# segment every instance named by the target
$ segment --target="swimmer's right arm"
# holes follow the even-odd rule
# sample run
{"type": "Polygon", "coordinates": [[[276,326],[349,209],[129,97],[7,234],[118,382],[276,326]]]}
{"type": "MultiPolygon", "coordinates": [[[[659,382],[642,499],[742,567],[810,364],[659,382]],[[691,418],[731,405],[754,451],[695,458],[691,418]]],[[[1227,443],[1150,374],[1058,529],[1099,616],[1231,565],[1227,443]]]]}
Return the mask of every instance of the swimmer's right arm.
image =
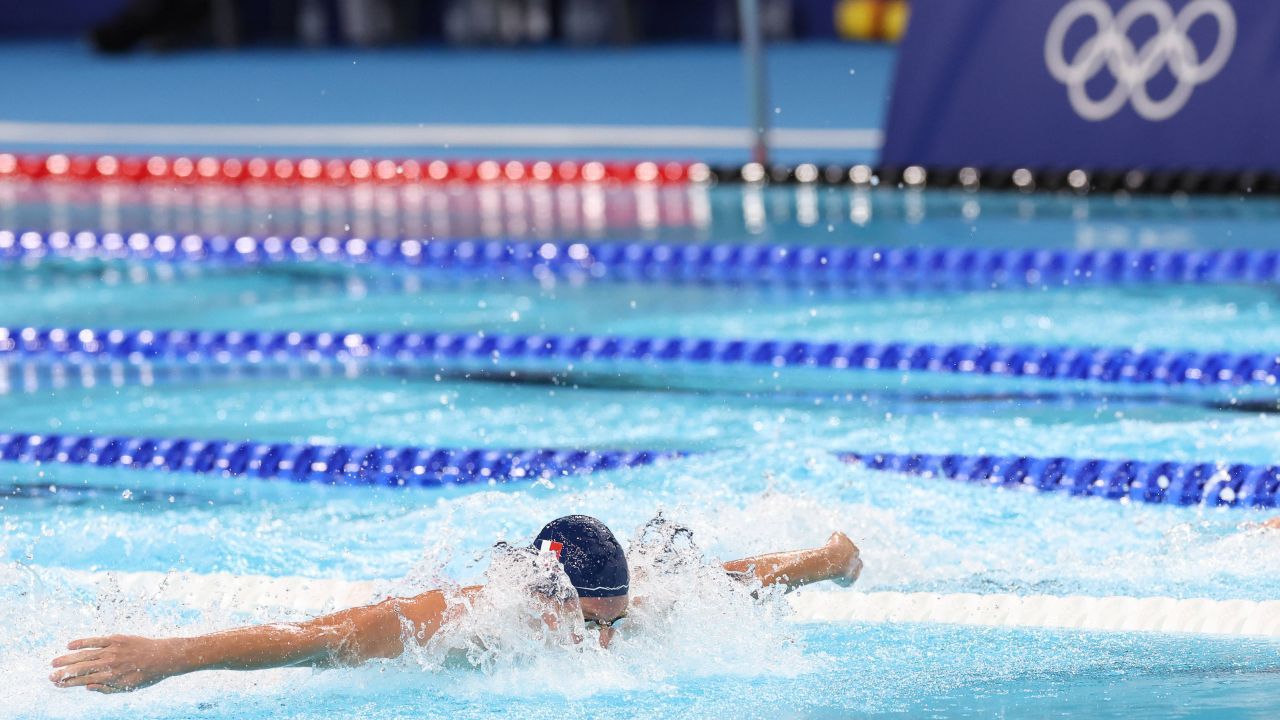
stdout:
{"type": "MultiPolygon", "coordinates": [[[[247,627],[188,638],[152,638],[118,635],[80,639],[69,643],[68,650],[76,651],[55,659],[51,680],[60,687],[82,687],[107,694],[144,688],[172,676],[211,669],[252,670],[291,666],[331,666],[356,665],[375,658],[396,658],[404,652],[404,620],[412,625],[415,638],[421,643],[435,634],[443,620],[447,605],[443,592],[431,591],[412,598],[392,598],[376,604],[346,610],[302,622],[247,627]]],[[[479,588],[464,588],[463,592],[468,595],[479,588]]]]}
{"type": "Polygon", "coordinates": [[[859,549],[843,532],[834,532],[823,546],[811,549],[779,552],[727,562],[723,566],[729,573],[740,576],[753,576],[764,586],[780,585],[788,591],[812,583],[830,580],[845,586],[850,586],[859,578],[863,565],[859,549]]]}

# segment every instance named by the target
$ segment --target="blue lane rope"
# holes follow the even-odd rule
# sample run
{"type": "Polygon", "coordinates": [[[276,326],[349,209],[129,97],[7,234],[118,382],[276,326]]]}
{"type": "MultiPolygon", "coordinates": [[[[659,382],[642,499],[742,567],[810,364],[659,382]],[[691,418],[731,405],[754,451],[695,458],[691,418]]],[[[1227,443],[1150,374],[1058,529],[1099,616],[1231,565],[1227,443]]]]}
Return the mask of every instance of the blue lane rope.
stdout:
{"type": "Polygon", "coordinates": [[[377,266],[392,269],[415,268],[478,276],[586,277],[633,281],[688,282],[715,284],[775,283],[800,285],[934,287],[1037,287],[1157,283],[1280,283],[1280,250],[1242,249],[1223,250],[1131,249],[871,248],[754,244],[672,244],[649,242],[520,241],[479,239],[380,239],[271,236],[267,237],[178,234],[0,231],[0,261],[50,257],[158,260],[174,262],[208,262],[236,266],[256,266],[275,263],[322,263],[377,266]]]}
{"type": "Polygon", "coordinates": [[[0,460],[33,464],[51,463],[162,470],[335,485],[429,486],[531,480],[646,465],[680,453],[639,451],[529,449],[452,449],[448,448],[328,446],[290,443],[240,442],[78,435],[0,434],[0,460]]]}
{"type": "MultiPolygon", "coordinates": [[[[471,449],[321,445],[73,435],[17,434],[0,434],[0,460],[32,464],[49,463],[158,470],[332,485],[419,487],[530,480],[642,466],[691,453],[656,451],[626,451],[471,449]]],[[[1280,467],[1235,464],[971,455],[876,454],[843,452],[839,458],[875,470],[954,479],[989,485],[1157,504],[1275,507],[1280,486],[1280,467]]]]}
{"type": "Polygon", "coordinates": [[[951,479],[989,485],[1156,504],[1275,507],[1280,486],[1280,466],[1267,465],[1145,461],[1125,459],[1115,460],[1087,458],[968,455],[875,454],[840,452],[841,459],[875,470],[951,479]]]}
{"type": "Polygon", "coordinates": [[[631,338],[602,335],[525,335],[410,332],[355,333],[351,332],[132,330],[73,328],[0,328],[0,359],[49,360],[72,363],[109,362],[137,365],[158,362],[211,363],[258,362],[382,362],[396,364],[469,361],[489,363],[566,361],[581,365],[597,362],[635,362],[665,364],[736,365],[938,373],[1083,381],[1119,384],[1155,384],[1193,386],[1275,386],[1280,372],[1280,354],[1259,352],[1208,352],[1129,348],[911,343],[829,342],[688,338],[631,338]]]}

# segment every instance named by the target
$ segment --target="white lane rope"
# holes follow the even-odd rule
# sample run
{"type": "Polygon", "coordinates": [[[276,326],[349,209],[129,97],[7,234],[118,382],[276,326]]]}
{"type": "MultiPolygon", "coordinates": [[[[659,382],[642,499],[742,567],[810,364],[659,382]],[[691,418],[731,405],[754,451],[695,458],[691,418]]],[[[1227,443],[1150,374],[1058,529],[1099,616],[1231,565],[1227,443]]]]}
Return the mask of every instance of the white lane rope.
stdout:
{"type": "Polygon", "coordinates": [[[955,593],[951,594],[885,592],[801,592],[792,598],[797,620],[809,622],[928,623],[1007,628],[1048,628],[1106,631],[1180,633],[1219,635],[1280,637],[1280,601],[1226,600],[1115,596],[1108,597],[955,593]]]}
{"type": "MultiPolygon", "coordinates": [[[[1009,628],[1050,628],[1107,631],[1181,633],[1236,636],[1280,637],[1280,601],[1218,600],[1204,598],[1055,596],[1039,595],[831,591],[810,589],[791,595],[795,621],[809,623],[920,623],[1009,628]]],[[[36,576],[106,593],[116,592],[151,602],[171,602],[202,610],[276,609],[312,614],[374,602],[397,591],[394,583],[385,580],[355,581],[283,577],[144,572],[99,572],[36,569],[36,576]]]]}
{"type": "MultiPolygon", "coordinates": [[[[253,147],[260,146],[387,146],[391,147],[424,146],[579,148],[586,147],[623,148],[745,148],[754,137],[748,128],[716,126],[570,125],[465,124],[197,124],[87,123],[0,121],[0,142],[19,143],[253,147]]],[[[876,150],[882,145],[883,134],[879,129],[803,128],[779,128],[771,131],[771,144],[778,149],[832,150],[876,150]]]]}

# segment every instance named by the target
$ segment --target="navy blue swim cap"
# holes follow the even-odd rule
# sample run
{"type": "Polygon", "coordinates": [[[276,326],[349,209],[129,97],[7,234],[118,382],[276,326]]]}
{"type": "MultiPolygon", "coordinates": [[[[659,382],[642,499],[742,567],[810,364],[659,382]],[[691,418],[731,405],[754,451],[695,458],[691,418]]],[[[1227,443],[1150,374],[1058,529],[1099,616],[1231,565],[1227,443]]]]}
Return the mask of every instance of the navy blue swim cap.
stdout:
{"type": "Polygon", "coordinates": [[[533,545],[536,550],[556,553],[579,597],[614,597],[627,595],[629,588],[629,570],[623,549],[611,531],[600,520],[584,515],[572,515],[559,518],[547,524],[536,537],[533,545]]]}

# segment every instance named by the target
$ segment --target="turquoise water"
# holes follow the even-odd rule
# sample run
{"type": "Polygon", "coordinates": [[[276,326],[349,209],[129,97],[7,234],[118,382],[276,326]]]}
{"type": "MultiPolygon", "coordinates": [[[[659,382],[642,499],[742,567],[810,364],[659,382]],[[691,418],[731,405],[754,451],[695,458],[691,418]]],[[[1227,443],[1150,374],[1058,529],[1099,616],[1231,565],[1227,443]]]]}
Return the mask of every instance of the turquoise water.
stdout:
{"type": "Polygon", "coordinates": [[[825,290],[749,287],[736,289],[674,284],[561,283],[550,286],[516,280],[496,288],[492,283],[427,281],[395,289],[380,287],[374,278],[337,279],[324,272],[271,269],[168,274],[113,268],[66,266],[37,274],[11,269],[0,271],[0,324],[148,328],[384,331],[410,329],[520,333],[540,332],[702,337],[937,342],[983,342],[1166,347],[1211,350],[1261,350],[1280,346],[1280,301],[1275,288],[1259,286],[1175,287],[1167,286],[980,291],[965,293],[825,290]]]}
{"type": "MultiPolygon", "coordinates": [[[[531,484],[405,490],[329,487],[87,467],[0,465],[0,503],[0,627],[22,629],[0,634],[0,717],[369,717],[995,717],[1267,717],[1273,714],[1280,645],[1273,640],[1142,634],[998,630],[921,625],[801,624],[716,594],[690,595],[664,632],[633,632],[609,655],[556,647],[539,656],[506,655],[485,670],[437,666],[417,656],[355,670],[189,675],[132,695],[105,697],[57,690],[43,680],[45,664],[68,639],[93,632],[188,633],[283,618],[270,608],[197,609],[75,589],[74,572],[188,571],[347,579],[481,579],[496,541],[525,542],[548,518],[589,511],[629,539],[658,512],[689,526],[708,561],[821,543],[836,528],[860,543],[867,565],[858,589],[1276,599],[1280,533],[1260,530],[1263,510],[1142,506],[1012,491],[870,471],[838,462],[832,450],[1034,454],[1277,463],[1277,414],[1231,407],[1220,399],[1043,386],[1031,393],[1013,381],[960,379],[925,390],[897,373],[814,375],[797,388],[709,372],[676,379],[656,367],[478,378],[429,370],[233,369],[136,374],[15,366],[0,370],[0,430],[364,444],[683,449],[701,453],[647,467],[531,484]]],[[[87,263],[0,268],[0,325],[248,329],[432,329],[931,341],[1073,343],[1265,350],[1279,346],[1274,288],[1253,286],[1159,287],[909,294],[618,284],[424,283],[310,270],[211,271],[87,263]]],[[[862,230],[845,214],[834,234],[844,243],[935,237],[951,242],[962,224],[972,244],[1079,243],[1106,224],[1135,244],[1198,247],[1272,226],[1269,204],[1248,204],[1234,217],[1227,203],[1141,200],[1142,212],[1111,208],[1096,222],[1056,212],[1072,201],[1046,200],[1029,219],[1018,217],[1020,198],[980,197],[992,226],[944,215],[877,217],[862,230]],[[1184,245],[1161,235],[1162,227],[1190,234],[1184,245]]],[[[719,212],[704,234],[717,241],[740,239],[741,197],[715,195],[719,212]]],[[[781,222],[769,232],[800,235],[801,224],[781,222]]]]}
{"type": "Polygon", "coordinates": [[[816,245],[836,243],[900,247],[957,246],[1064,248],[1171,248],[1272,247],[1280,203],[1270,198],[1168,198],[1100,194],[1095,196],[998,194],[961,191],[898,192],[819,187],[660,187],[581,189],[532,185],[513,187],[465,186],[310,188],[297,192],[279,188],[159,190],[129,186],[60,184],[53,187],[0,182],[0,224],[9,229],[144,231],[214,234],[536,238],[651,239],[672,242],[717,241],[816,245]]]}

